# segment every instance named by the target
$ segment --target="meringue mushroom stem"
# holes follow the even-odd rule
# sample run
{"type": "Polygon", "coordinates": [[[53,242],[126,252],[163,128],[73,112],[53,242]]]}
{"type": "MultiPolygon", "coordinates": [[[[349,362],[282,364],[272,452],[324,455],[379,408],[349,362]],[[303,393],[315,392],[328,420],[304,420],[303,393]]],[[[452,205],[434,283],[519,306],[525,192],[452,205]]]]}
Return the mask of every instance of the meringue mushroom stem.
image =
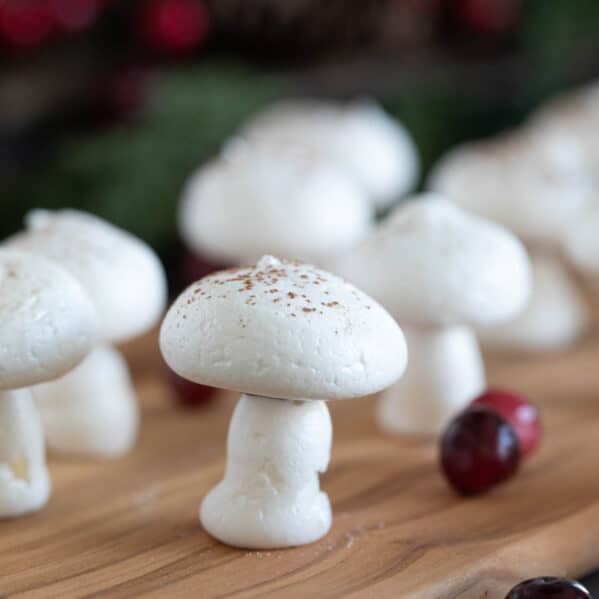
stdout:
{"type": "Polygon", "coordinates": [[[46,466],[43,428],[31,392],[27,389],[0,392],[0,518],[16,517],[39,509],[45,505],[50,493],[50,481],[46,466]]]}
{"type": "Polygon", "coordinates": [[[228,437],[227,462],[223,480],[205,497],[200,510],[200,519],[207,532],[224,543],[238,547],[260,549],[296,546],[316,541],[328,532],[332,518],[330,503],[326,494],[320,490],[319,473],[326,471],[329,463],[332,439],[332,429],[329,411],[324,401],[292,401],[243,394],[236,407],[230,425],[228,437]]]}
{"type": "Polygon", "coordinates": [[[124,454],[134,445],[139,425],[139,409],[127,364],[122,355],[113,347],[107,345],[94,348],[80,364],[61,378],[34,387],[33,392],[40,411],[49,449],[58,453],[75,454],[103,458],[115,458],[124,454]]]}
{"type": "Polygon", "coordinates": [[[471,329],[464,326],[430,327],[431,328],[403,326],[409,353],[407,370],[400,381],[383,392],[379,399],[377,407],[377,418],[381,428],[392,433],[438,434],[452,417],[485,388],[484,368],[478,343],[471,329]]]}

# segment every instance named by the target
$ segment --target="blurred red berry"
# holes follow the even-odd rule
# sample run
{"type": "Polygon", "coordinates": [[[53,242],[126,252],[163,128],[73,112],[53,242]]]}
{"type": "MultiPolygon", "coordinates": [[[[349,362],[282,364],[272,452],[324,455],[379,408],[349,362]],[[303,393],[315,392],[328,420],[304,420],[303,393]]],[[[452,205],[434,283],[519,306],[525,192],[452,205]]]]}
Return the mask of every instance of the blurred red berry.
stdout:
{"type": "Polygon", "coordinates": [[[183,250],[179,259],[178,276],[177,286],[181,290],[186,288],[193,283],[206,276],[216,271],[228,268],[230,265],[217,264],[186,249],[183,250]]]}
{"type": "Polygon", "coordinates": [[[531,403],[521,396],[511,392],[502,390],[488,390],[473,401],[471,405],[486,405],[491,407],[511,423],[518,437],[521,447],[522,454],[526,456],[535,450],[539,444],[542,430],[538,409],[531,403]]]}
{"type": "Polygon", "coordinates": [[[100,9],[100,0],[46,0],[52,15],[55,26],[61,31],[68,32],[75,32],[83,30],[89,27],[95,23],[99,15],[100,9]]]}
{"type": "Polygon", "coordinates": [[[142,21],[143,32],[146,42],[151,47],[162,54],[169,55],[185,55],[190,53],[201,45],[206,39],[210,26],[210,20],[208,12],[201,0],[149,0],[144,9],[142,21]]]}
{"type": "Polygon", "coordinates": [[[462,495],[472,495],[482,493],[513,476],[517,471],[521,457],[519,441],[511,424],[490,407],[479,405],[470,407],[455,418],[446,428],[441,441],[441,466],[449,483],[462,495]]]}
{"type": "Polygon", "coordinates": [[[519,19],[521,12],[521,0],[457,0],[456,6],[459,19],[465,27],[477,33],[498,34],[503,34],[508,33],[513,30],[519,19]]]}
{"type": "Polygon", "coordinates": [[[51,11],[46,1],[32,0],[8,0],[0,3],[0,37],[4,43],[16,49],[36,48],[48,39],[53,31],[54,20],[51,11]]]}
{"type": "Polygon", "coordinates": [[[169,381],[172,385],[175,392],[176,399],[180,405],[191,408],[196,408],[207,404],[214,400],[219,390],[212,387],[194,383],[178,375],[168,368],[169,377],[169,381]]]}
{"type": "Polygon", "coordinates": [[[558,577],[537,577],[539,578],[529,579],[519,584],[510,591],[505,599],[591,599],[590,593],[583,585],[578,582],[558,577]]]}

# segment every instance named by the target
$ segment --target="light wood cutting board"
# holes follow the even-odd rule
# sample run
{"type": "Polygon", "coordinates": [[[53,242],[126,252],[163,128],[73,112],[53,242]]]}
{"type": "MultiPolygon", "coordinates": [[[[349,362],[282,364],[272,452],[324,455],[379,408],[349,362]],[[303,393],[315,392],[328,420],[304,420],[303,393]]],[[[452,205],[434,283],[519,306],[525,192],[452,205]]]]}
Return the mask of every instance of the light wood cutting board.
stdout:
{"type": "Polygon", "coordinates": [[[578,576],[599,566],[599,335],[594,334],[576,349],[565,354],[525,359],[491,359],[488,363],[490,383],[526,393],[541,406],[546,430],[543,445],[511,482],[480,498],[462,499],[453,494],[438,471],[436,444],[427,440],[386,437],[374,427],[372,398],[331,404],[335,435],[331,467],[321,480],[335,508],[332,533],[314,545],[283,551],[243,551],[223,546],[207,536],[198,522],[197,511],[201,498],[223,473],[227,425],[236,397],[224,393],[210,408],[193,411],[176,408],[162,368],[154,335],[128,349],[143,409],[143,426],[138,445],[131,455],[118,461],[97,463],[50,460],[55,492],[47,509],[30,517],[0,523],[0,596],[33,598],[106,597],[113,599],[138,597],[251,598],[315,598],[502,599],[513,584],[526,577],[545,574],[578,576]]]}

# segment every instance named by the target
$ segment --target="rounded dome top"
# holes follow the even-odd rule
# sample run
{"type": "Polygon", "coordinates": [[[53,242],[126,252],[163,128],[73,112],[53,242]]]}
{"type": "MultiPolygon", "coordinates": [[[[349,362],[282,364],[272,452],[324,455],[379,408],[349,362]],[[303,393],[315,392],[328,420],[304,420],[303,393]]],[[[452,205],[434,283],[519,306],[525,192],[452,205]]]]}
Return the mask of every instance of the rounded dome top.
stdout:
{"type": "Polygon", "coordinates": [[[507,320],[523,309],[529,296],[531,283],[530,266],[527,254],[521,242],[506,230],[495,224],[465,212],[436,194],[426,194],[417,201],[410,201],[396,209],[373,236],[344,257],[339,266],[339,271],[378,300],[400,321],[423,325],[488,324],[507,320]]]}
{"type": "Polygon", "coordinates": [[[96,339],[97,321],[95,310],[80,284],[67,272],[57,264],[43,257],[9,249],[0,249],[0,389],[7,390],[30,386],[57,378],[76,366],[89,350],[96,339]]]}
{"type": "Polygon", "coordinates": [[[403,372],[407,359],[404,337],[398,325],[384,309],[368,296],[336,276],[305,264],[280,261],[265,255],[256,266],[218,272],[199,281],[182,293],[169,310],[161,328],[160,343],[163,356],[170,367],[181,376],[195,382],[252,394],[285,399],[340,399],[361,396],[379,391],[395,382],[403,372]]]}

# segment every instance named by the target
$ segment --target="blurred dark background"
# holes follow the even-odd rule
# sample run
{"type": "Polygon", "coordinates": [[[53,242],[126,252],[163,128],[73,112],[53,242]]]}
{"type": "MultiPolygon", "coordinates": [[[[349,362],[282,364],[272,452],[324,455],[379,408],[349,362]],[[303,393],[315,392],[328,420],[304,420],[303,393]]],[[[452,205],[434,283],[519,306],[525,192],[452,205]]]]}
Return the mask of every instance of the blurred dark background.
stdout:
{"type": "Polygon", "coordinates": [[[426,168],[444,149],[461,140],[489,134],[520,121],[539,102],[558,91],[596,77],[599,72],[599,2],[592,0],[326,0],[139,0],[0,0],[0,238],[20,228],[23,215],[30,207],[78,207],[99,214],[150,242],[169,264],[179,250],[173,218],[181,185],[191,170],[215,152],[246,116],[277,98],[289,96],[376,97],[393,114],[399,117],[414,135],[426,168]]]}

